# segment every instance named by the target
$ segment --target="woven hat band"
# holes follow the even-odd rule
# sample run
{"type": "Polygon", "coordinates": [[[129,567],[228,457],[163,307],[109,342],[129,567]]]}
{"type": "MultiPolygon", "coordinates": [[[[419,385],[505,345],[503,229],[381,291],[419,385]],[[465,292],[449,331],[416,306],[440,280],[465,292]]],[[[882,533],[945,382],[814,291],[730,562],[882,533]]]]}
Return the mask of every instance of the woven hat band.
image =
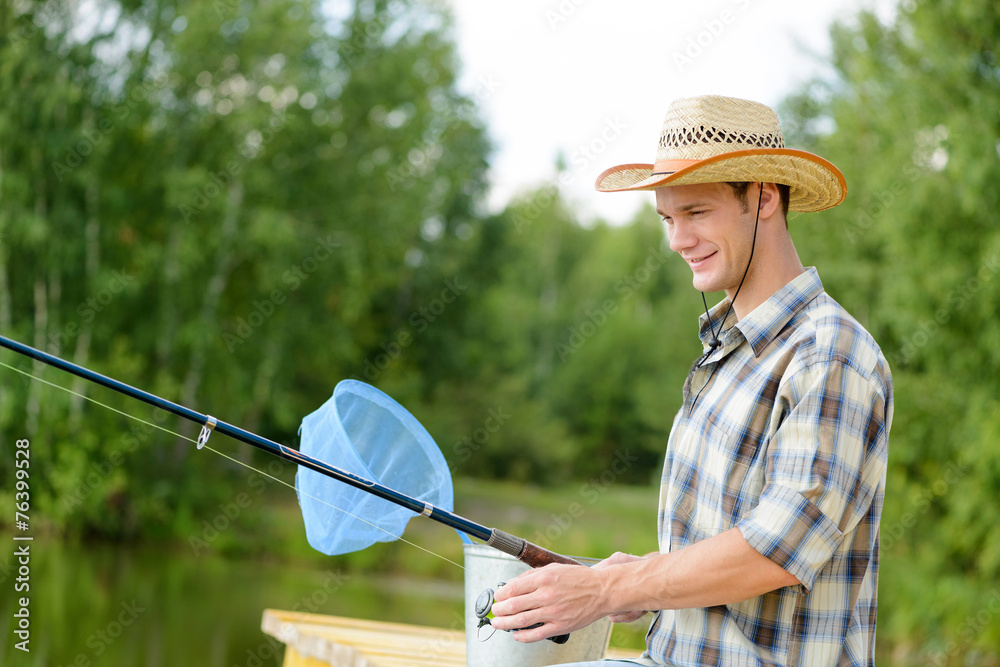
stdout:
{"type": "Polygon", "coordinates": [[[656,161],[684,159],[702,159],[730,151],[753,149],[776,149],[785,148],[778,116],[774,110],[760,103],[718,96],[703,96],[678,100],[671,104],[665,117],[656,154],[656,161]]]}
{"type": "Polygon", "coordinates": [[[665,160],[654,162],[652,175],[665,175],[672,174],[685,168],[700,162],[700,160],[692,159],[678,159],[674,160],[665,160]]]}

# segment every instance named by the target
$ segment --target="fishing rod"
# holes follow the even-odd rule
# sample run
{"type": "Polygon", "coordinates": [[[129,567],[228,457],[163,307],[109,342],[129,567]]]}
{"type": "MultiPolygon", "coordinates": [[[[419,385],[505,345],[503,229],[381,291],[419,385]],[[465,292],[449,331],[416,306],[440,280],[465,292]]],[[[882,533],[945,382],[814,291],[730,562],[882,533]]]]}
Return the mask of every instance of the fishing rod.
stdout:
{"type": "Polygon", "coordinates": [[[495,528],[490,528],[329,464],[251,432],[147,392],[37,349],[0,335],[0,346],[164,410],[202,426],[197,445],[199,450],[204,446],[212,432],[216,431],[283,459],[312,470],[388,501],[481,540],[488,546],[514,557],[535,569],[551,563],[580,564],[571,558],[550,551],[521,538],[495,528]]]}

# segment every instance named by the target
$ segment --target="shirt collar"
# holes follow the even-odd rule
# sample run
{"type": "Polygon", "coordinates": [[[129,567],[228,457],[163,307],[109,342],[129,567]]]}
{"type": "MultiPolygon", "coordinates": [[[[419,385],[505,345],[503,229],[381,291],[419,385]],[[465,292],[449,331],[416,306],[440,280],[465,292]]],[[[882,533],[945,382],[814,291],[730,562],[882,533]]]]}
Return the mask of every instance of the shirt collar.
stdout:
{"type": "Polygon", "coordinates": [[[724,352],[737,345],[741,338],[749,342],[755,356],[759,355],[780,332],[796,313],[817,296],[823,292],[823,286],[815,268],[809,266],[804,272],[785,285],[743,319],[738,321],[735,312],[730,313],[726,321],[720,325],[720,321],[728,309],[731,300],[727,298],[709,310],[708,320],[704,314],[699,317],[700,329],[699,336],[706,348],[713,335],[708,323],[717,331],[723,331],[719,336],[724,352]]]}

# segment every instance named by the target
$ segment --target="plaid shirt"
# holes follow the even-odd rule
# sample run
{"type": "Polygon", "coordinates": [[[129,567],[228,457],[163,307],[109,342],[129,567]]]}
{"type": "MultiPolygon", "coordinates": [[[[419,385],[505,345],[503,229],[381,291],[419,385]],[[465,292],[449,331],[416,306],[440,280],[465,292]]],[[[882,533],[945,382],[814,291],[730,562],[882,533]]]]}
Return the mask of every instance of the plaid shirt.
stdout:
{"type": "MultiPolygon", "coordinates": [[[[751,546],[795,576],[802,583],[734,604],[659,612],[650,627],[643,663],[685,666],[795,666],[806,667],[872,665],[874,661],[878,559],[878,540],[892,411],[892,383],[889,368],[872,336],[824,291],[815,269],[809,268],[739,322],[731,315],[720,338],[723,344],[689,375],[683,390],[684,401],[672,428],[664,465],[659,504],[660,552],[675,551],[736,526],[751,546]]],[[[725,299],[709,313],[716,330],[729,302],[725,299]]],[[[711,335],[703,315],[700,336],[705,344],[711,335]]]]}

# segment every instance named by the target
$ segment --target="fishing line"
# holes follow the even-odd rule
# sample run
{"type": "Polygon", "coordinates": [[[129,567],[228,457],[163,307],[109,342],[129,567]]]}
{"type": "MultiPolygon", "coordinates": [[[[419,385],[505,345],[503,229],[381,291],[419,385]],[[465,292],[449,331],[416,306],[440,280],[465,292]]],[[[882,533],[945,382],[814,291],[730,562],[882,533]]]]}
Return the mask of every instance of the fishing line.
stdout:
{"type": "Polygon", "coordinates": [[[21,370],[0,360],[0,365],[49,386],[94,403],[128,418],[169,433],[179,438],[195,442],[194,440],[154,423],[146,421],[140,418],[104,404],[90,397],[78,393],[73,390],[45,380],[26,371],[21,370]]]}
{"type": "MultiPolygon", "coordinates": [[[[419,545],[400,537],[369,521],[353,514],[313,495],[296,490],[295,486],[262,470],[257,469],[250,465],[221,452],[206,444],[202,447],[218,455],[275,481],[323,504],[392,536],[400,541],[465,570],[463,566],[448,558],[419,545]]],[[[93,398],[77,392],[71,389],[43,379],[30,373],[0,361],[0,365],[49,386],[90,402],[126,417],[160,430],[197,445],[197,440],[170,430],[158,424],[147,421],[141,418],[105,404],[93,398]]]]}

